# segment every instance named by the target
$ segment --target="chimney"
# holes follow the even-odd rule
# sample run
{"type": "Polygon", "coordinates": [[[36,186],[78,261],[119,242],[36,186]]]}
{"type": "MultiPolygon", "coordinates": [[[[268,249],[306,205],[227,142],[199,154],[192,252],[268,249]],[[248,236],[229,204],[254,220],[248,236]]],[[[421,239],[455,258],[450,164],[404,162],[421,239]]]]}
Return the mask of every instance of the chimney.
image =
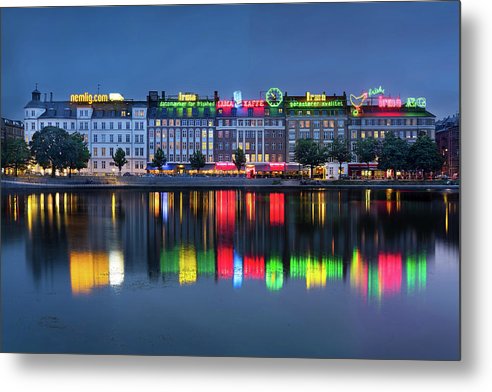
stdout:
{"type": "Polygon", "coordinates": [[[47,93],[44,93],[44,102],[47,102],[47,93]]]}
{"type": "Polygon", "coordinates": [[[50,92],[50,102],[53,102],[53,92],[50,92]]]}

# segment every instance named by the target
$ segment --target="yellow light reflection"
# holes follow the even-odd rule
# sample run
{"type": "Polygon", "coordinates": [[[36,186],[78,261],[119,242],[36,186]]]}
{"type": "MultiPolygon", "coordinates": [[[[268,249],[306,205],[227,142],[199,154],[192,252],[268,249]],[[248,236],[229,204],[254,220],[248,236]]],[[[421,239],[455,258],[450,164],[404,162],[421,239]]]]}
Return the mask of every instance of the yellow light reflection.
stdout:
{"type": "Polygon", "coordinates": [[[190,246],[181,246],[179,253],[179,281],[180,285],[188,284],[192,284],[196,282],[197,278],[197,262],[196,251],[194,247],[190,246]]]}
{"type": "Polygon", "coordinates": [[[307,289],[318,287],[325,287],[326,285],[327,274],[326,271],[326,263],[320,263],[314,260],[310,259],[306,266],[306,285],[307,289]]]}
{"type": "Polygon", "coordinates": [[[366,189],[365,192],[365,207],[366,211],[368,211],[370,210],[371,198],[371,189],[366,189]]]}
{"type": "Polygon", "coordinates": [[[80,294],[89,294],[93,288],[108,285],[109,283],[109,260],[107,252],[82,252],[72,251],[70,254],[70,272],[72,293],[77,295],[80,294]]]}

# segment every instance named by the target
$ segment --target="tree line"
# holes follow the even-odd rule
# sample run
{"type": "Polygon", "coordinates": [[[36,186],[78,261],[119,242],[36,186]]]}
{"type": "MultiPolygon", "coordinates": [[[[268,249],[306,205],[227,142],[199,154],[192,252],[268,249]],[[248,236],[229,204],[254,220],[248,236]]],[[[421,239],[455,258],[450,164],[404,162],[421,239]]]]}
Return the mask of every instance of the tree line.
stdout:
{"type": "MultiPolygon", "coordinates": [[[[355,150],[351,151],[348,141],[341,137],[337,138],[327,147],[311,139],[299,139],[295,146],[295,158],[296,162],[311,169],[311,177],[315,167],[322,165],[331,160],[338,162],[340,174],[343,163],[352,161],[355,153],[361,163],[377,162],[379,170],[406,171],[421,171],[425,177],[425,173],[440,171],[445,158],[440,154],[435,142],[424,133],[419,134],[416,141],[412,144],[395,136],[392,132],[387,132],[383,140],[370,138],[361,139],[356,143],[355,150]]],[[[79,170],[87,167],[90,157],[90,153],[82,135],[76,132],[71,134],[61,128],[53,127],[46,127],[39,131],[35,132],[29,145],[22,139],[6,139],[2,145],[1,154],[2,167],[12,169],[16,177],[19,171],[24,170],[31,164],[37,164],[46,169],[51,169],[51,175],[54,177],[57,170],[62,171],[66,169],[70,177],[73,170],[79,170]]],[[[200,151],[194,151],[189,160],[192,168],[198,171],[206,165],[206,156],[200,151]]],[[[120,174],[123,166],[128,163],[125,152],[122,148],[118,148],[112,156],[115,165],[119,170],[120,174]]],[[[157,170],[161,171],[167,160],[163,150],[158,148],[151,162],[157,170]]],[[[246,162],[245,152],[238,147],[233,153],[233,161],[239,173],[246,162]]]]}
{"type": "Polygon", "coordinates": [[[344,163],[353,161],[356,155],[359,162],[366,163],[368,168],[370,162],[377,162],[379,170],[392,170],[394,176],[397,171],[421,171],[425,179],[425,173],[441,171],[444,160],[435,142],[423,132],[419,134],[415,142],[411,144],[406,141],[395,136],[394,132],[386,132],[384,139],[367,138],[358,140],[352,152],[350,147],[349,142],[342,137],[337,138],[328,146],[324,146],[311,139],[299,139],[295,146],[295,161],[310,168],[312,177],[314,168],[332,160],[339,163],[339,174],[344,163]]]}

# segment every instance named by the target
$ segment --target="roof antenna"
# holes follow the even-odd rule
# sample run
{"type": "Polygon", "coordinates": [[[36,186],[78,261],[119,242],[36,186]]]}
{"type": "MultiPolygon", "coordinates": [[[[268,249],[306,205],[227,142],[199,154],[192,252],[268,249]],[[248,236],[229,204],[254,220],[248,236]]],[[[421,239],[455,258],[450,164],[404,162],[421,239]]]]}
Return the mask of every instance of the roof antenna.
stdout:
{"type": "Polygon", "coordinates": [[[39,89],[38,88],[38,83],[35,83],[35,90],[39,89]]]}

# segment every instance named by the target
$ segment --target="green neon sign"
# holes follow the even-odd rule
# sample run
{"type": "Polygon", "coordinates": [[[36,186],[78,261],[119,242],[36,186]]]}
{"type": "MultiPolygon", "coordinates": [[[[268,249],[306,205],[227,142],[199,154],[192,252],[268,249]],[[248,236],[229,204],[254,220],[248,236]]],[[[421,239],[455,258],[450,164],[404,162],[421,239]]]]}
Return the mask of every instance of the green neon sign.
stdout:
{"type": "Polygon", "coordinates": [[[266,93],[265,99],[269,106],[272,107],[278,107],[283,101],[283,94],[281,90],[277,88],[270,88],[266,93]]]}
{"type": "Polygon", "coordinates": [[[213,102],[201,101],[161,101],[158,105],[162,108],[172,107],[170,108],[183,108],[204,107],[215,108],[215,103],[213,102]]]}
{"type": "Polygon", "coordinates": [[[343,101],[341,100],[332,100],[330,101],[308,101],[304,102],[294,101],[289,102],[289,107],[292,108],[301,108],[322,107],[343,107],[344,105],[343,101]]]}
{"type": "Polygon", "coordinates": [[[420,97],[416,98],[412,97],[408,97],[405,106],[408,107],[415,108],[419,107],[420,108],[425,108],[426,106],[426,98],[424,97],[420,97]]]}

